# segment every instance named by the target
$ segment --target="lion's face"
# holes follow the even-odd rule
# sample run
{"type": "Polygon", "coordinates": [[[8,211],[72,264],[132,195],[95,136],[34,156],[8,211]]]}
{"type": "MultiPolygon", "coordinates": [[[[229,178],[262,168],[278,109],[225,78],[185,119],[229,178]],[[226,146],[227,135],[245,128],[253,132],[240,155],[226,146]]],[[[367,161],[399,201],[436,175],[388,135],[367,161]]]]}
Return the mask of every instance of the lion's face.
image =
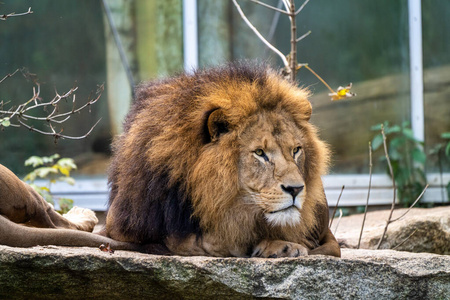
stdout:
{"type": "Polygon", "coordinates": [[[307,190],[303,169],[305,158],[304,148],[306,140],[303,133],[288,116],[280,117],[280,112],[262,114],[250,122],[241,136],[239,167],[239,178],[244,197],[245,205],[251,205],[263,213],[268,223],[276,226],[297,225],[300,221],[301,210],[304,202],[307,190]]]}

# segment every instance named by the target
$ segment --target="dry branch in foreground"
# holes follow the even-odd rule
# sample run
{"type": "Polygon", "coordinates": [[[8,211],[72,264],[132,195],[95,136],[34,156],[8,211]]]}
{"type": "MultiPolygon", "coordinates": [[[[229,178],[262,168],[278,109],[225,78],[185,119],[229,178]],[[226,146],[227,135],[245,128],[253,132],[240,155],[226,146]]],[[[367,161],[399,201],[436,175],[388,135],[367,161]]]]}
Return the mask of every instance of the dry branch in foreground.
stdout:
{"type": "MultiPolygon", "coordinates": [[[[104,89],[104,85],[100,85],[95,93],[91,93],[86,103],[77,108],[76,97],[77,86],[72,87],[69,91],[61,94],[55,89],[55,96],[49,101],[44,101],[40,96],[40,84],[37,80],[36,75],[25,71],[21,70],[24,77],[32,80],[34,84],[33,89],[33,94],[31,98],[25,102],[17,106],[13,106],[7,109],[4,108],[7,103],[0,101],[0,129],[7,127],[25,127],[31,131],[55,137],[55,142],[60,138],[76,140],[86,138],[93,130],[100,120],[95,123],[86,134],[79,136],[72,136],[63,134],[63,128],[59,126],[74,115],[96,103],[100,97],[104,89]],[[31,125],[29,121],[36,121],[48,124],[49,130],[44,130],[38,129],[31,125]],[[61,109],[61,104],[72,102],[72,108],[68,110],[61,109]],[[44,116],[36,116],[35,111],[45,112],[44,116]]],[[[20,70],[18,68],[16,71],[3,77],[0,81],[0,83],[13,76],[20,70]]]]}
{"type": "Polygon", "coordinates": [[[0,15],[0,20],[5,20],[11,17],[23,16],[25,15],[32,14],[33,12],[32,10],[31,12],[31,7],[29,7],[28,11],[23,13],[19,13],[17,14],[13,12],[13,13],[6,14],[0,15]]]}

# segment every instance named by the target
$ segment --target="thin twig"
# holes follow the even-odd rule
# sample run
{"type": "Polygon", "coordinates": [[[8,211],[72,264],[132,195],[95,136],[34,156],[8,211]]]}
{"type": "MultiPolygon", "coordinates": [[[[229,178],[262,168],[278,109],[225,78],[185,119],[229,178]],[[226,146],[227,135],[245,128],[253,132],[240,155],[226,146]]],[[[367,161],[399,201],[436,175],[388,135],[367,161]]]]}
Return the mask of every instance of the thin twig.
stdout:
{"type": "Polygon", "coordinates": [[[379,249],[383,241],[392,217],[393,212],[395,208],[396,198],[396,185],[393,170],[388,152],[387,146],[386,137],[383,124],[381,124],[381,133],[383,137],[383,144],[384,148],[385,156],[387,160],[389,170],[391,178],[392,178],[393,190],[393,199],[388,219],[384,228],[383,233],[377,245],[376,249],[379,249]]]}
{"type": "Polygon", "coordinates": [[[333,233],[333,235],[336,235],[337,230],[339,226],[343,213],[342,214],[342,209],[339,209],[339,217],[337,222],[336,227],[333,233]]]}
{"type": "Polygon", "coordinates": [[[294,14],[297,15],[300,13],[309,1],[310,0],[306,0],[301,6],[294,14]]]}
{"type": "Polygon", "coordinates": [[[14,13],[0,15],[0,20],[5,20],[10,17],[24,16],[25,15],[32,14],[33,12],[32,10],[31,12],[31,7],[29,7],[28,11],[23,13],[19,13],[17,14],[13,12],[14,13]]]}
{"type": "Polygon", "coordinates": [[[403,214],[399,217],[395,219],[390,221],[390,223],[392,223],[404,217],[415,205],[422,197],[429,186],[429,184],[427,184],[421,193],[417,198],[403,214]]]}
{"type": "Polygon", "coordinates": [[[305,38],[311,34],[311,31],[308,31],[308,32],[304,34],[300,37],[296,39],[296,41],[297,43],[305,38]]]}
{"type": "Polygon", "coordinates": [[[14,76],[19,70],[20,69],[16,69],[14,72],[6,75],[0,80],[0,84],[1,83],[8,78],[14,76]]]}
{"type": "Polygon", "coordinates": [[[410,235],[397,245],[396,246],[391,249],[394,250],[395,250],[402,245],[416,233],[418,229],[415,229],[410,235]]]}
{"type": "Polygon", "coordinates": [[[236,0],[232,0],[238,11],[241,17],[245,22],[253,31],[256,35],[265,45],[279,56],[282,60],[285,67],[289,67],[289,64],[287,59],[285,55],[282,53],[275,47],[267,41],[251,23],[247,18],[239,5],[236,0]]]}
{"type": "Polygon", "coordinates": [[[24,127],[33,132],[35,132],[39,133],[43,135],[54,136],[55,140],[61,138],[65,139],[78,140],[86,138],[93,130],[98,124],[101,120],[100,118],[90,129],[87,133],[81,136],[74,136],[62,135],[64,134],[54,132],[54,130],[52,127],[52,132],[48,132],[37,129],[25,123],[20,119],[18,119],[18,122],[24,127]]]}
{"type": "Polygon", "coordinates": [[[258,4],[265,7],[278,12],[282,13],[286,15],[290,15],[289,12],[283,10],[276,7],[274,7],[265,3],[255,0],[250,0],[250,1],[258,4]]]}
{"type": "MultiPolygon", "coordinates": [[[[81,136],[71,136],[62,134],[63,128],[58,133],[52,124],[61,124],[68,120],[72,115],[79,112],[98,101],[101,96],[104,89],[104,85],[101,85],[98,89],[95,97],[90,96],[87,102],[77,109],[75,105],[75,93],[79,88],[75,86],[65,93],[61,95],[55,90],[55,96],[51,101],[47,102],[41,101],[40,94],[40,84],[34,79],[33,95],[29,100],[21,104],[16,107],[12,107],[7,110],[3,110],[4,105],[3,100],[0,104],[0,116],[6,115],[10,121],[17,121],[17,125],[12,122],[7,126],[18,127],[24,127],[32,131],[45,135],[49,135],[54,137],[55,141],[60,138],[77,140],[85,138],[89,135],[99,122],[99,120],[93,125],[87,133],[81,136]],[[46,131],[38,129],[26,123],[27,120],[46,121],[51,131],[46,131]],[[68,97],[72,97],[72,110],[65,112],[59,112],[61,100],[70,98],[68,97]],[[30,114],[32,111],[36,111],[37,108],[41,108],[46,112],[48,108],[51,108],[51,112],[41,118],[30,114]]],[[[17,73],[18,69],[16,71],[5,76],[0,83],[7,78],[12,76],[17,73]]],[[[23,75],[27,78],[27,73],[23,75]]],[[[5,127],[0,125],[0,129],[5,127]]]]}
{"type": "Polygon", "coordinates": [[[290,5],[289,9],[290,13],[289,18],[290,22],[291,42],[291,50],[289,55],[290,61],[290,80],[294,83],[296,79],[297,67],[297,41],[296,43],[297,35],[296,30],[297,30],[296,26],[295,9],[295,4],[294,0],[288,0],[290,1],[290,5]]]}
{"type": "Polygon", "coordinates": [[[372,166],[373,168],[372,159],[372,146],[370,140],[369,142],[369,182],[368,191],[365,208],[361,229],[358,242],[357,249],[359,249],[363,231],[367,214],[369,201],[371,188],[372,174],[372,166]]]}
{"type": "Polygon", "coordinates": [[[330,92],[335,93],[335,91],[327,84],[325,80],[321,78],[318,74],[311,69],[308,64],[302,64],[298,66],[301,67],[305,67],[307,69],[314,75],[328,88],[330,92]]]}
{"type": "Polygon", "coordinates": [[[329,225],[329,228],[331,228],[333,221],[334,218],[340,201],[342,194],[345,188],[345,185],[343,185],[341,189],[341,191],[338,197],[335,207],[333,211],[329,225]]]}

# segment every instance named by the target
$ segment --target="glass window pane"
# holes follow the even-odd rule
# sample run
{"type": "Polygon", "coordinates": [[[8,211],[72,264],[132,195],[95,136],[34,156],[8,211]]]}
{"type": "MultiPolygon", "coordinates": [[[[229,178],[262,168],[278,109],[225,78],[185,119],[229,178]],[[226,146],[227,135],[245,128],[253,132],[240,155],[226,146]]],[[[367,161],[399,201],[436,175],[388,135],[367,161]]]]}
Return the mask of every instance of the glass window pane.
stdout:
{"type": "MultiPolygon", "coordinates": [[[[410,119],[408,28],[407,1],[364,1],[354,0],[336,1],[316,0],[308,3],[297,18],[297,32],[299,37],[311,30],[311,34],[298,44],[298,62],[306,63],[334,89],[352,82],[356,98],[332,103],[328,95],[329,91],[317,78],[304,68],[298,72],[299,84],[312,90],[315,95],[311,98],[314,116],[311,121],[319,127],[322,138],[331,144],[334,154],[332,171],[338,173],[368,173],[368,143],[376,133],[370,130],[372,126],[388,121],[392,124],[399,124],[410,119]]],[[[255,27],[285,54],[290,52],[290,26],[287,16],[277,13],[248,1],[239,1],[241,7],[255,27]],[[271,38],[272,24],[278,24],[271,38]]],[[[231,10],[232,29],[232,59],[253,58],[268,60],[281,67],[281,60],[269,50],[265,46],[246,25],[237,12],[236,8],[232,5],[231,10]]],[[[384,172],[384,165],[376,164],[376,171],[384,172]]],[[[276,6],[279,1],[265,1],[276,6]]],[[[296,1],[298,7],[305,1],[296,1]]]]}
{"type": "MultiPolygon", "coordinates": [[[[68,92],[74,85],[79,87],[76,93],[76,101],[80,106],[88,100],[91,93],[95,93],[98,86],[106,82],[105,67],[105,44],[102,8],[100,1],[81,0],[77,1],[59,1],[43,0],[37,1],[15,0],[0,4],[1,13],[24,12],[31,6],[33,14],[19,17],[9,18],[5,21],[1,21],[0,36],[0,78],[16,69],[24,67],[31,73],[35,74],[41,84],[40,97],[45,101],[50,101],[55,95],[55,90],[60,94],[68,92]]],[[[80,167],[90,174],[105,173],[105,164],[91,166],[87,169],[82,168],[99,158],[103,162],[109,153],[110,135],[106,92],[104,92],[99,102],[68,120],[58,130],[63,129],[63,134],[77,136],[85,135],[100,117],[101,121],[88,138],[78,141],[60,140],[55,144],[52,137],[45,137],[39,134],[30,132],[24,128],[5,128],[0,134],[0,162],[21,175],[29,169],[23,166],[24,160],[31,155],[47,156],[57,152],[63,157],[72,157],[76,159],[80,167]]],[[[24,103],[33,96],[33,82],[24,78],[21,71],[0,84],[0,101],[4,102],[4,109],[24,103]]],[[[40,129],[48,131],[52,130],[46,124],[29,122],[40,129]]],[[[62,109],[70,111],[72,107],[71,97],[62,109]]],[[[36,115],[43,116],[46,112],[36,109],[36,115]]]]}
{"type": "Polygon", "coordinates": [[[427,151],[431,151],[439,145],[443,146],[440,152],[429,156],[427,168],[430,172],[446,171],[450,171],[450,159],[446,159],[444,154],[446,145],[450,140],[441,138],[442,133],[450,131],[450,23],[448,13],[450,10],[450,2],[445,0],[437,0],[435,1],[422,1],[423,27],[423,52],[424,74],[424,98],[425,120],[425,139],[427,151]]]}

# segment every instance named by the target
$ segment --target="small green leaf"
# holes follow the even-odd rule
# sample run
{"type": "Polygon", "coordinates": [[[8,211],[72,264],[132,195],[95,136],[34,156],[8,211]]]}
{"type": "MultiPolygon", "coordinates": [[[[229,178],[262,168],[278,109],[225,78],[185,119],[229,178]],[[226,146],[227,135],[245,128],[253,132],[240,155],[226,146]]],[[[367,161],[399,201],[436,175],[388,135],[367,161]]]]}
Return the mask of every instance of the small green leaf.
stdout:
{"type": "Polygon", "coordinates": [[[381,125],[383,124],[378,124],[371,127],[372,132],[373,131],[380,131],[381,129],[381,125]]]}
{"type": "Polygon", "coordinates": [[[401,130],[400,126],[396,125],[395,125],[391,127],[386,127],[385,132],[387,134],[396,133],[401,132],[401,130]]]}
{"type": "Polygon", "coordinates": [[[69,171],[73,169],[77,169],[77,167],[73,159],[69,158],[63,158],[59,160],[58,159],[57,165],[59,165],[59,166],[69,170],[69,171]]]}
{"type": "Polygon", "coordinates": [[[11,125],[9,117],[4,117],[6,118],[0,119],[0,124],[4,127],[9,127],[11,125]]]}
{"type": "Polygon", "coordinates": [[[372,141],[372,148],[374,151],[378,149],[383,143],[383,136],[380,134],[379,134],[375,136],[372,141]]]}
{"type": "Polygon", "coordinates": [[[25,161],[25,166],[30,166],[31,164],[33,168],[37,168],[36,167],[44,164],[44,162],[42,158],[37,156],[32,156],[25,161]]]}
{"type": "Polygon", "coordinates": [[[58,172],[55,168],[49,167],[42,167],[35,170],[37,176],[41,178],[46,178],[48,175],[53,174],[57,174],[58,172]]]}
{"type": "Polygon", "coordinates": [[[403,158],[403,155],[399,152],[397,148],[390,148],[389,151],[389,155],[391,160],[399,160],[403,158]]]}
{"type": "Polygon", "coordinates": [[[409,139],[413,141],[416,141],[416,137],[415,139],[414,134],[412,130],[413,129],[408,128],[404,128],[403,131],[404,136],[405,136],[409,139]]]}
{"type": "Polygon", "coordinates": [[[441,138],[446,139],[450,139],[450,132],[446,132],[441,134],[441,138]]]}
{"type": "Polygon", "coordinates": [[[424,164],[426,161],[426,155],[422,150],[415,148],[417,149],[413,149],[412,153],[412,157],[414,161],[424,164]]]}
{"type": "Polygon", "coordinates": [[[53,163],[55,159],[57,159],[61,156],[58,154],[54,154],[54,155],[47,157],[42,157],[42,158],[44,162],[44,163],[48,164],[46,163],[53,163]]]}
{"type": "Polygon", "coordinates": [[[450,157],[450,141],[446,146],[445,151],[445,155],[448,157],[450,157]]]}

